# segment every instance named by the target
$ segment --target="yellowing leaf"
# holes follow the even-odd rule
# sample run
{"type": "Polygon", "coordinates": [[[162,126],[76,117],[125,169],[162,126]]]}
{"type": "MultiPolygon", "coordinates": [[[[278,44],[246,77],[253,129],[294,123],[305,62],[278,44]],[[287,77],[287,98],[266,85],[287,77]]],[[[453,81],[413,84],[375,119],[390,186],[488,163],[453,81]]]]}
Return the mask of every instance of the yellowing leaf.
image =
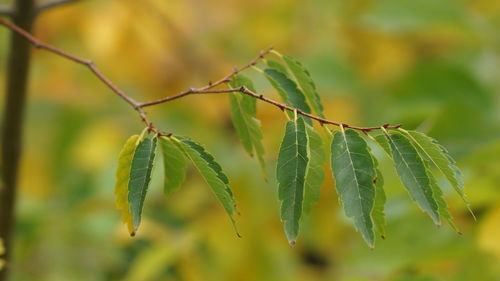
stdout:
{"type": "Polygon", "coordinates": [[[122,213],[122,222],[127,224],[128,230],[131,235],[135,234],[134,233],[134,228],[132,218],[130,211],[130,206],[128,200],[128,185],[130,177],[130,173],[133,156],[139,140],[139,135],[132,135],[127,141],[120,152],[118,166],[116,172],[116,181],[115,188],[116,202],[116,206],[122,213]]]}

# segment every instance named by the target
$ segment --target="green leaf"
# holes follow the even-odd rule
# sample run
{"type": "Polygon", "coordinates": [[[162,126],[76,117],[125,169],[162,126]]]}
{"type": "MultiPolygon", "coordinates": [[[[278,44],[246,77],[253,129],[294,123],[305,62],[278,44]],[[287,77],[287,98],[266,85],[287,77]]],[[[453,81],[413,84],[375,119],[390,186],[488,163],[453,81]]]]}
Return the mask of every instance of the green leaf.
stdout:
{"type": "Polygon", "coordinates": [[[426,160],[424,160],[425,165],[428,173],[431,186],[433,193],[434,199],[435,199],[438,206],[438,211],[441,216],[446,219],[446,220],[455,231],[459,234],[461,234],[460,230],[458,228],[455,224],[453,220],[452,214],[448,211],[448,207],[446,202],[443,197],[443,194],[434,177],[430,171],[429,166],[429,162],[426,160]]]}
{"type": "Polygon", "coordinates": [[[272,60],[267,60],[267,66],[268,64],[269,68],[273,68],[282,73],[288,76],[288,72],[286,67],[282,64],[276,61],[272,60]]]}
{"type": "Polygon", "coordinates": [[[404,132],[413,142],[429,159],[445,176],[456,191],[469,208],[469,204],[467,200],[463,188],[463,182],[462,175],[459,169],[455,164],[456,163],[448,153],[447,150],[434,139],[420,132],[412,131],[407,131],[400,128],[400,131],[404,132]]]}
{"type": "Polygon", "coordinates": [[[128,201],[130,205],[130,211],[132,215],[132,219],[134,228],[134,235],[140,225],[143,206],[149,183],[156,151],[156,145],[157,139],[156,137],[152,139],[146,138],[141,141],[136,148],[131,165],[130,174],[130,179],[128,183],[128,201]]]}
{"type": "Polygon", "coordinates": [[[375,157],[372,157],[376,171],[375,186],[375,199],[373,208],[372,212],[372,216],[375,228],[382,238],[385,239],[386,236],[384,207],[386,202],[386,196],[385,192],[383,188],[384,183],[384,179],[382,174],[378,168],[378,162],[375,157]]]}
{"type": "Polygon", "coordinates": [[[373,138],[376,144],[378,144],[382,149],[389,157],[390,158],[392,158],[392,154],[391,147],[388,140],[384,134],[379,134],[381,135],[378,135],[373,138]]]}
{"type": "MultiPolygon", "coordinates": [[[[241,96],[241,106],[243,110],[253,117],[255,117],[257,112],[256,99],[248,95],[241,93],[233,93],[240,96],[241,96]]],[[[230,87],[236,88],[244,86],[252,92],[256,92],[255,88],[251,79],[244,75],[240,73],[235,75],[234,75],[230,83],[230,87]]]]}
{"type": "Polygon", "coordinates": [[[307,151],[307,138],[304,120],[301,116],[295,121],[288,121],[286,125],[285,134],[279,150],[277,169],[278,191],[281,202],[281,218],[284,224],[285,233],[290,244],[293,246],[299,230],[299,221],[301,216],[303,200],[306,171],[308,162],[307,151]]]}
{"type": "Polygon", "coordinates": [[[130,235],[134,235],[135,231],[132,219],[132,215],[130,211],[130,205],[128,199],[128,185],[130,178],[130,173],[132,161],[139,139],[139,135],[133,135],[127,140],[120,153],[118,162],[118,166],[116,172],[116,180],[114,194],[115,192],[116,199],[115,200],[117,209],[121,210],[122,216],[122,222],[126,224],[130,235]]]}
{"type": "Polygon", "coordinates": [[[326,156],[323,148],[323,144],[320,135],[316,132],[315,132],[313,127],[306,125],[306,130],[308,141],[307,149],[309,161],[307,167],[306,172],[304,192],[303,209],[305,213],[310,213],[312,207],[320,198],[320,188],[325,179],[325,176],[323,168],[323,164],[326,160],[326,156]]]}
{"type": "Polygon", "coordinates": [[[233,124],[236,130],[236,132],[244,147],[247,152],[251,155],[253,155],[253,144],[252,142],[250,128],[249,128],[251,120],[248,118],[253,118],[243,111],[241,103],[238,95],[234,93],[229,93],[228,96],[230,100],[231,114],[233,124]]]}
{"type": "Polygon", "coordinates": [[[214,193],[217,198],[222,205],[229,217],[236,231],[236,223],[233,216],[236,211],[236,204],[231,190],[228,184],[229,183],[227,177],[223,172],[221,167],[215,160],[212,155],[207,152],[201,145],[189,139],[177,137],[180,140],[175,142],[178,146],[191,161],[196,168],[214,193]]]}
{"type": "MultiPolygon", "coordinates": [[[[300,89],[299,90],[297,86],[294,81],[290,79],[283,73],[275,69],[269,68],[264,70],[266,76],[274,88],[277,90],[284,102],[290,105],[307,113],[311,113],[310,108],[307,103],[304,95],[300,89]]],[[[305,121],[310,125],[312,125],[310,118],[304,117],[305,121]]]]}
{"type": "Polygon", "coordinates": [[[333,172],[336,182],[336,187],[340,197],[346,216],[353,218],[355,227],[361,234],[368,245],[373,248],[374,244],[374,230],[373,221],[371,215],[373,209],[375,196],[375,186],[374,181],[377,175],[372,158],[367,145],[363,138],[354,130],[349,129],[347,130],[337,131],[334,135],[331,147],[331,163],[333,172]]]}
{"type": "Polygon", "coordinates": [[[316,87],[309,73],[302,64],[293,58],[289,56],[283,56],[283,58],[289,68],[297,80],[305,95],[307,99],[312,106],[315,111],[320,117],[324,118],[323,110],[324,110],[319,94],[317,92],[316,87]]]}
{"type": "Polygon", "coordinates": [[[403,184],[409,192],[411,197],[420,207],[423,211],[427,212],[434,222],[438,225],[440,225],[440,221],[437,202],[434,198],[430,178],[424,163],[417,150],[410,141],[410,140],[400,133],[391,131],[391,133],[386,133],[389,142],[391,147],[393,159],[398,174],[403,184]]]}
{"type": "Polygon", "coordinates": [[[259,161],[263,175],[267,180],[266,166],[263,155],[264,155],[264,148],[262,144],[262,133],[260,127],[260,121],[250,115],[244,110],[241,96],[234,93],[230,93],[229,96],[231,107],[231,114],[233,123],[236,129],[236,131],[246,151],[253,157],[254,151],[259,161]]]}
{"type": "Polygon", "coordinates": [[[183,153],[171,139],[163,136],[159,138],[159,141],[163,158],[165,179],[164,182],[164,192],[166,196],[170,194],[181,186],[185,179],[186,173],[187,164],[186,159],[183,153]]]}

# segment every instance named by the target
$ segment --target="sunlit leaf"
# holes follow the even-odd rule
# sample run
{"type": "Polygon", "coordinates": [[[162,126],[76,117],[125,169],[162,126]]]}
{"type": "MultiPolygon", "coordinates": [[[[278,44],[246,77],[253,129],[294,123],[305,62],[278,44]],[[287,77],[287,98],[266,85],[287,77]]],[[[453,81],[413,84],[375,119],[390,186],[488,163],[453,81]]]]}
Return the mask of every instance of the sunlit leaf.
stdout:
{"type": "Polygon", "coordinates": [[[297,80],[298,83],[302,89],[307,99],[312,106],[315,111],[320,117],[324,117],[323,112],[324,109],[319,95],[317,92],[316,87],[309,73],[300,62],[289,56],[283,56],[283,58],[289,68],[297,80]]]}
{"type": "Polygon", "coordinates": [[[464,185],[461,172],[455,164],[456,163],[443,146],[439,144],[436,140],[420,132],[412,131],[408,131],[401,129],[413,142],[446,177],[456,191],[461,197],[468,207],[469,205],[462,186],[464,185]]]}
{"type": "MultiPolygon", "coordinates": [[[[308,105],[305,97],[301,90],[299,89],[294,81],[287,77],[287,75],[277,70],[278,69],[269,68],[264,70],[266,76],[272,85],[280,95],[284,102],[290,105],[307,113],[311,113],[310,107],[308,105]]],[[[304,120],[310,125],[312,125],[310,118],[305,117],[304,120]]]]}
{"type": "Polygon", "coordinates": [[[309,161],[307,167],[306,172],[304,192],[303,209],[304,213],[310,213],[312,207],[320,198],[320,188],[325,179],[324,171],[322,166],[326,159],[325,153],[323,149],[323,144],[320,135],[316,132],[315,132],[313,127],[306,125],[306,129],[308,140],[307,149],[309,161]]]}
{"type": "Polygon", "coordinates": [[[164,168],[164,192],[166,196],[170,194],[181,186],[185,179],[187,163],[185,157],[183,153],[178,147],[170,138],[163,136],[159,138],[159,142],[163,158],[164,168]]]}
{"type": "Polygon", "coordinates": [[[132,161],[137,144],[139,139],[139,135],[133,135],[127,140],[120,153],[118,162],[118,166],[116,172],[115,194],[116,198],[116,207],[121,211],[122,215],[122,222],[126,224],[129,232],[132,236],[135,232],[134,227],[132,219],[132,215],[130,211],[130,207],[128,199],[128,186],[130,178],[130,174],[132,161]]]}
{"type": "Polygon", "coordinates": [[[268,64],[269,68],[273,68],[286,75],[288,75],[288,72],[286,67],[282,64],[276,61],[272,60],[267,60],[267,66],[268,64]]]}
{"type": "Polygon", "coordinates": [[[434,198],[430,178],[424,163],[417,150],[410,141],[401,133],[392,131],[389,133],[385,133],[391,146],[393,160],[398,174],[403,184],[408,191],[411,197],[420,207],[423,211],[427,212],[434,222],[438,225],[440,225],[440,221],[437,202],[434,198]]]}
{"type": "Polygon", "coordinates": [[[130,205],[130,211],[132,218],[134,228],[134,232],[136,232],[140,224],[145,197],[147,193],[148,187],[150,182],[154,159],[155,159],[157,138],[145,138],[141,141],[140,141],[135,150],[131,165],[130,174],[130,178],[128,184],[128,201],[130,205]]]}
{"type": "Polygon", "coordinates": [[[304,185],[308,161],[307,152],[307,137],[304,120],[300,117],[295,121],[288,121],[286,125],[285,134],[279,152],[277,166],[277,174],[279,198],[281,201],[281,218],[283,222],[286,235],[290,244],[294,246],[299,229],[299,222],[302,211],[304,191],[304,185]]]}
{"type": "Polygon", "coordinates": [[[224,174],[220,165],[215,161],[214,157],[210,154],[199,144],[189,139],[177,137],[180,140],[175,142],[178,146],[191,161],[196,168],[214,193],[228,215],[236,230],[236,223],[233,216],[236,211],[236,204],[231,190],[228,184],[229,182],[226,175],[224,174]]]}
{"type": "Polygon", "coordinates": [[[337,131],[334,135],[331,146],[331,164],[336,183],[336,188],[339,194],[346,216],[353,218],[355,227],[359,231],[366,242],[370,247],[374,247],[374,230],[373,221],[371,215],[373,209],[375,197],[375,180],[377,176],[373,161],[366,142],[356,131],[349,129],[345,130],[337,131]]]}

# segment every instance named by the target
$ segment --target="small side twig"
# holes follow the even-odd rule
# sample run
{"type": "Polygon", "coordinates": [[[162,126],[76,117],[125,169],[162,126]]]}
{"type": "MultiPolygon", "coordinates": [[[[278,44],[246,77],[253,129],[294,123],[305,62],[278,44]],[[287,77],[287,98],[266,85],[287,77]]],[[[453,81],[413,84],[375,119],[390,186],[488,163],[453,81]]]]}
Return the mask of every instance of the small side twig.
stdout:
{"type": "MultiPolygon", "coordinates": [[[[262,51],[252,60],[248,63],[240,67],[235,67],[232,72],[215,82],[209,82],[208,85],[198,88],[192,88],[174,95],[147,102],[137,102],[120,89],[99,70],[92,61],[81,58],[47,44],[39,40],[27,32],[10,22],[0,18],[0,24],[7,27],[25,38],[37,48],[44,49],[74,62],[87,66],[93,73],[96,77],[121,98],[131,105],[139,114],[141,119],[147,126],[149,130],[158,134],[163,134],[160,130],[156,129],[152,123],[147,119],[146,114],[143,108],[167,102],[190,95],[197,94],[213,94],[222,93],[239,92],[273,105],[284,111],[288,110],[317,121],[321,126],[328,124],[361,131],[365,133],[375,130],[384,129],[398,129],[402,124],[393,125],[385,124],[383,126],[369,127],[361,127],[333,121],[308,113],[284,103],[279,102],[265,97],[261,94],[258,94],[244,87],[224,89],[212,89],[218,86],[230,82],[232,77],[242,71],[255,65],[269,53],[274,49],[271,47],[262,51]]],[[[61,0],[56,2],[73,2],[61,0]]]]}
{"type": "Polygon", "coordinates": [[[154,105],[166,102],[186,96],[191,94],[198,93],[202,93],[207,90],[214,88],[224,83],[230,82],[232,77],[242,71],[249,68],[257,63],[261,59],[266,55],[273,50],[272,46],[267,49],[260,52],[258,56],[257,56],[252,60],[248,63],[240,67],[235,67],[232,72],[220,79],[215,82],[209,82],[206,86],[198,88],[191,88],[185,91],[179,93],[172,96],[169,96],[152,101],[148,102],[141,103],[139,107],[145,107],[154,105]]]}

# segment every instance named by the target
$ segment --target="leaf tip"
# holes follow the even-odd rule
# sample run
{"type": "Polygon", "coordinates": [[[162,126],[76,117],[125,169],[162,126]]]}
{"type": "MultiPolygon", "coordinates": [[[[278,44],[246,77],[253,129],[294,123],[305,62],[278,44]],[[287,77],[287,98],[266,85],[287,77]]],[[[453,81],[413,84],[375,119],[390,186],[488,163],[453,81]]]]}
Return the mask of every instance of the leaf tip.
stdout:
{"type": "Polygon", "coordinates": [[[472,210],[469,203],[468,205],[467,203],[467,208],[472,217],[475,223],[476,221],[477,223],[477,218],[472,210]]]}
{"type": "Polygon", "coordinates": [[[130,236],[133,237],[135,237],[136,233],[137,232],[133,231],[131,233],[130,231],[130,236]]]}
{"type": "Polygon", "coordinates": [[[289,243],[291,247],[295,247],[296,243],[296,241],[294,240],[290,240],[289,243]]]}

